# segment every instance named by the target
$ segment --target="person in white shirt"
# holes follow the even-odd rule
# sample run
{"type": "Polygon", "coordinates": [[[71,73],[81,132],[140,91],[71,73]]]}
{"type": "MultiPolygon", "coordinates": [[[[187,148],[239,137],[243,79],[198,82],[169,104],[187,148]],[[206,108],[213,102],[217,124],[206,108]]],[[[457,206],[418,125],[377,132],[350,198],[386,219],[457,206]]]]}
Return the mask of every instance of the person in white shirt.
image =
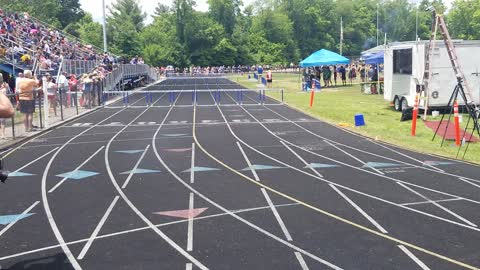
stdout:
{"type": "Polygon", "coordinates": [[[68,81],[66,77],[67,73],[66,72],[62,72],[58,78],[57,81],[59,93],[61,94],[61,101],[60,101],[63,106],[68,107],[69,102],[70,98],[69,94],[67,94],[68,88],[68,81]]]}
{"type": "Polygon", "coordinates": [[[19,73],[17,79],[16,77],[15,86],[15,91],[17,92],[19,90],[19,86],[18,86],[20,81],[23,80],[24,76],[24,74],[23,73],[19,73]]]}

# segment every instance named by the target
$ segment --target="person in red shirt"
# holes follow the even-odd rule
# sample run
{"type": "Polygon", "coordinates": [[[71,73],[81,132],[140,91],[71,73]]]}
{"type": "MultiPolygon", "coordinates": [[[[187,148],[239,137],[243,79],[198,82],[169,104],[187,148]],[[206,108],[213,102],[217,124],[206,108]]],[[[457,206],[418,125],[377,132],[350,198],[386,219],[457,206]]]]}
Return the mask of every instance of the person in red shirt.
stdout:
{"type": "MultiPolygon", "coordinates": [[[[74,99],[74,104],[77,104],[77,95],[76,93],[78,89],[78,80],[77,80],[75,75],[73,74],[71,74],[68,83],[69,87],[69,91],[72,92],[71,98],[74,99]]],[[[73,106],[71,100],[66,101],[71,105],[69,106],[73,106]]],[[[70,95],[67,96],[70,98],[70,95]]]]}

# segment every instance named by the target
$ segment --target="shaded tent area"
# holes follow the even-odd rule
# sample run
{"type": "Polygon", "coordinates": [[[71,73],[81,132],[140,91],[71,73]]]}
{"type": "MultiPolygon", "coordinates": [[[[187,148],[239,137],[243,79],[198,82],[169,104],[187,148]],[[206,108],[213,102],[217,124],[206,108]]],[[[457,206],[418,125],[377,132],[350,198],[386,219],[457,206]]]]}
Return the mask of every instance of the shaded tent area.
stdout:
{"type": "Polygon", "coordinates": [[[323,49],[314,53],[302,61],[300,63],[300,67],[304,68],[309,67],[314,67],[330,65],[345,64],[349,64],[350,60],[338,54],[325,49],[323,49]]]}
{"type": "Polygon", "coordinates": [[[369,55],[365,57],[365,63],[368,64],[374,64],[372,65],[379,64],[383,64],[384,62],[384,52],[382,51],[380,52],[379,52],[369,55]]]}

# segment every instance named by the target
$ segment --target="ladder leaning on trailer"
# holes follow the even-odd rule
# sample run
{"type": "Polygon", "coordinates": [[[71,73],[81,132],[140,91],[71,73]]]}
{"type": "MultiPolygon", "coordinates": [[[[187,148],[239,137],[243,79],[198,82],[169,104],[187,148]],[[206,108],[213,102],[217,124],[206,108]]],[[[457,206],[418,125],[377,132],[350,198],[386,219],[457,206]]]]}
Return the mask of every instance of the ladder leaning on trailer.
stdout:
{"type": "Polygon", "coordinates": [[[439,29],[446,47],[447,51],[455,76],[463,82],[467,94],[471,104],[475,109],[478,112],[477,106],[474,101],[474,98],[471,91],[465,76],[461,69],[458,57],[456,53],[455,47],[453,43],[450,35],[446,25],[444,19],[443,15],[438,15],[433,7],[427,10],[433,11],[433,18],[432,29],[430,37],[429,45],[427,49],[424,73],[423,82],[424,86],[425,96],[424,119],[426,119],[429,103],[430,89],[430,85],[432,77],[432,61],[438,29],[439,29]]]}

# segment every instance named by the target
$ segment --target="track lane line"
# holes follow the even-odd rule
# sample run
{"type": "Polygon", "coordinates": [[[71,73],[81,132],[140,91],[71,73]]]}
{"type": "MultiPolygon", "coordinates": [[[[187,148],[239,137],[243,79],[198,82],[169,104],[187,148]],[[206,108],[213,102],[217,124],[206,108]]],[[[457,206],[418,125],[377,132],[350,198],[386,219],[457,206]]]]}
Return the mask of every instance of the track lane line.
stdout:
{"type": "Polygon", "coordinates": [[[398,245],[399,248],[409,257],[420,267],[423,269],[421,270],[429,270],[431,269],[427,266],[419,259],[409,250],[404,246],[402,245],[398,245]]]}
{"type": "MultiPolygon", "coordinates": [[[[420,166],[402,161],[384,156],[353,147],[342,143],[331,140],[325,137],[321,136],[306,128],[302,126],[296,122],[291,120],[279,113],[266,106],[263,106],[268,110],[281,117],[282,118],[314,136],[319,138],[328,140],[337,144],[359,152],[386,159],[392,161],[415,167],[421,169],[457,178],[463,178],[469,180],[476,181],[480,181],[480,180],[466,177],[443,171],[443,172],[436,169],[432,169],[425,166],[420,166]]],[[[340,130],[354,135],[363,139],[368,139],[344,129],[338,129],[340,130]]],[[[442,157],[437,157],[442,159],[447,160],[458,162],[463,162],[460,160],[453,160],[448,158],[442,157]]],[[[471,163],[467,165],[473,166],[471,163]]],[[[335,128],[337,127],[330,125],[335,128]]],[[[329,123],[321,122],[327,124],[329,123]]],[[[407,149],[406,149],[408,151],[412,151],[407,149]]],[[[422,153],[417,153],[420,154],[422,153]]],[[[432,156],[435,157],[437,156],[432,156]]]]}
{"type": "MultiPolygon", "coordinates": [[[[199,268],[203,270],[208,270],[208,268],[182,248],[162,231],[157,227],[144,215],[141,212],[129,199],[118,184],[112,171],[110,164],[109,157],[110,147],[115,138],[119,136],[129,125],[124,126],[118,133],[113,136],[108,143],[105,150],[105,162],[107,169],[108,174],[112,184],[122,198],[136,215],[150,227],[150,228],[173,248],[188,260],[194,264],[199,268]]],[[[166,120],[175,106],[181,95],[181,94],[175,99],[174,103],[167,112],[161,124],[165,123],[166,120]]],[[[131,125],[134,122],[151,108],[147,108],[130,122],[131,125]]],[[[155,136],[153,136],[153,143],[155,143],[155,136]]]]}
{"type": "Polygon", "coordinates": [[[194,184],[194,175],[195,169],[194,171],[195,163],[195,143],[192,143],[191,161],[190,180],[190,183],[194,184]]]}
{"type": "Polygon", "coordinates": [[[272,201],[268,194],[264,188],[261,188],[261,191],[265,198],[279,225],[280,225],[281,229],[284,234],[286,239],[289,241],[293,241],[292,237],[285,225],[284,221],[283,220],[279,214],[272,201]]]}
{"type": "Polygon", "coordinates": [[[298,252],[294,252],[295,255],[301,266],[302,270],[309,270],[309,269],[302,255],[298,252]]]}
{"type": "Polygon", "coordinates": [[[60,147],[55,147],[55,148],[49,151],[43,155],[30,162],[19,168],[13,172],[11,173],[16,173],[24,169],[34,163],[38,161],[46,156],[47,156],[58,149],[60,147]]]}
{"type": "Polygon", "coordinates": [[[80,136],[85,133],[111,118],[124,111],[126,109],[122,109],[106,118],[89,128],[76,135],[66,142],[60,147],[57,150],[50,159],[48,163],[45,168],[42,178],[41,185],[41,189],[42,201],[47,218],[50,226],[60,246],[74,269],[78,270],[82,269],[78,262],[71,252],[58,228],[52,213],[50,207],[48,200],[47,193],[46,183],[49,171],[55,159],[62,150],[73,141],[80,136]]]}
{"type": "MultiPolygon", "coordinates": [[[[32,142],[34,140],[44,136],[52,132],[57,128],[63,126],[63,124],[59,126],[51,129],[37,136],[33,136],[23,143],[11,150],[8,150],[9,152],[1,157],[1,159],[3,159],[9,156],[27,144],[32,142]]],[[[100,108],[99,109],[95,109],[95,110],[90,112],[86,112],[73,120],[73,122],[75,122],[85,117],[90,116],[95,113],[100,112],[106,108],[100,108]]],[[[135,102],[131,104],[138,102],[138,100],[135,102]]],[[[122,108],[120,111],[123,110],[122,108]]],[[[68,121],[70,120],[65,120],[68,121]]]]}
{"type": "MultiPolygon", "coordinates": [[[[275,134],[269,129],[265,125],[249,112],[242,106],[241,106],[244,111],[248,114],[260,125],[269,133],[273,136],[286,143],[307,153],[323,158],[344,166],[370,174],[375,175],[388,180],[396,183],[398,182],[406,184],[425,190],[448,196],[453,197],[460,198],[463,200],[477,204],[480,204],[480,201],[478,201],[460,196],[437,190],[418,185],[405,181],[384,175],[378,174],[374,172],[360,168],[351,165],[335,159],[331,158],[325,156],[309,150],[295,144],[287,140],[282,138],[275,134]]],[[[418,213],[422,213],[431,217],[436,217],[430,214],[407,207],[403,207],[397,203],[392,203],[386,200],[340,185],[319,177],[314,176],[304,171],[276,159],[263,153],[252,147],[247,144],[237,136],[236,138],[248,147],[254,151],[283,165],[307,175],[309,175],[320,180],[329,182],[345,189],[353,191],[357,193],[365,195],[372,198],[376,198],[381,200],[392,204],[418,213]]],[[[438,217],[438,219],[450,222],[458,225],[465,226],[464,224],[454,222],[438,217]]],[[[467,228],[475,229],[468,225],[467,228]]],[[[230,128],[232,134],[234,134],[233,130],[230,128]]]]}
{"type": "Polygon", "coordinates": [[[402,186],[404,188],[420,197],[434,205],[444,211],[460,220],[465,223],[473,227],[478,227],[477,225],[463,217],[455,213],[447,208],[432,200],[426,196],[412,189],[406,185],[402,183],[398,183],[398,185],[402,186]]]}
{"type": "MultiPolygon", "coordinates": [[[[282,239],[259,227],[229,210],[218,204],[208,197],[198,191],[180,177],[168,166],[159,153],[157,148],[155,144],[155,138],[158,134],[161,128],[160,126],[152,140],[153,148],[156,156],[159,161],[168,172],[183,185],[189,190],[194,193],[201,198],[217,208],[254,229],[275,240],[315,260],[333,269],[338,270],[343,269],[311,253],[302,249],[299,247],[294,245],[289,242],[282,239]]],[[[196,109],[194,109],[194,122],[195,124],[196,114],[196,109]]],[[[196,140],[197,147],[199,147],[198,142],[196,140]]],[[[195,129],[192,130],[195,132],[195,129]]]]}
{"type": "MultiPolygon", "coordinates": [[[[54,249],[61,247],[59,244],[45,247],[22,252],[6,256],[0,258],[0,262],[1,261],[14,258],[36,253],[49,250],[54,249]]],[[[94,240],[107,238],[143,231],[150,230],[150,226],[146,226],[138,228],[126,230],[97,236],[94,240]]],[[[261,207],[258,207],[246,209],[230,210],[234,213],[244,213],[257,211],[264,210],[270,210],[270,206],[265,206],[261,207]]],[[[229,215],[228,213],[219,213],[221,214],[216,214],[199,217],[194,218],[194,221],[199,220],[209,219],[229,215]]],[[[164,227],[172,225],[180,224],[188,222],[188,220],[178,220],[176,221],[169,222],[154,225],[157,227],[164,227]]],[[[86,242],[90,239],[86,238],[69,242],[65,243],[68,245],[73,245],[86,242]]],[[[283,204],[275,205],[276,208],[293,206],[297,206],[297,203],[290,203],[288,204],[283,204]]]]}
{"type": "Polygon", "coordinates": [[[130,172],[127,178],[122,186],[122,189],[125,189],[138,167],[148,151],[150,147],[150,144],[148,144],[137,162],[136,163],[133,168],[130,172]]]}
{"type": "Polygon", "coordinates": [[[82,260],[85,256],[87,252],[103,226],[107,219],[117,202],[119,198],[119,196],[115,196],[115,197],[108,208],[107,209],[104,215],[99,222],[91,235],[87,242],[82,249],[77,258],[78,260],[82,260]]]}
{"type": "MultiPolygon", "coordinates": [[[[188,218],[187,238],[187,251],[191,252],[193,249],[193,216],[190,215],[188,218]]],[[[191,212],[194,208],[194,193],[190,193],[189,198],[189,209],[191,212]]]]}
{"type": "Polygon", "coordinates": [[[348,156],[354,159],[360,163],[364,165],[364,167],[367,167],[371,169],[380,174],[384,175],[386,174],[382,172],[377,169],[367,165],[367,163],[354,156],[355,155],[351,154],[335,145],[329,141],[327,140],[325,140],[323,141],[332,147],[343,153],[348,156]]]}
{"type": "MultiPolygon", "coordinates": [[[[103,146],[99,149],[93,154],[83,162],[76,168],[71,172],[75,172],[79,170],[94,157],[101,151],[106,147],[104,146],[103,146]]],[[[52,193],[53,192],[62,184],[68,179],[70,179],[67,177],[65,177],[60,181],[53,187],[48,191],[48,193],[52,193]]]]}
{"type": "MultiPolygon", "coordinates": [[[[429,204],[433,202],[431,201],[423,201],[421,202],[404,203],[400,205],[407,206],[412,205],[429,204]]],[[[433,201],[435,202],[446,202],[462,200],[461,198],[451,198],[453,199],[436,200],[433,201]]]]}
{"type": "Polygon", "coordinates": [[[318,176],[322,178],[323,178],[323,175],[319,173],[316,169],[312,167],[310,163],[306,162],[305,159],[304,159],[290,147],[285,143],[282,141],[280,141],[281,144],[293,154],[303,163],[305,164],[307,168],[308,168],[314,173],[318,176]]]}
{"type": "MultiPolygon", "coordinates": [[[[309,173],[303,170],[281,161],[262,152],[243,141],[236,135],[230,125],[227,124],[227,127],[235,138],[250,149],[263,156],[286,167],[319,180],[336,186],[367,197],[373,199],[380,201],[387,204],[395,206],[435,219],[439,220],[472,230],[480,232],[480,229],[452,220],[441,217],[396,203],[347,187],[309,173]]],[[[402,182],[422,189],[427,190],[452,197],[461,198],[462,200],[469,201],[480,204],[480,202],[473,201],[469,199],[420,186],[389,177],[377,174],[371,171],[362,169],[340,161],[330,158],[324,156],[306,149],[280,137],[275,134],[270,130],[261,122],[242,107],[242,108],[248,114],[270,134],[289,145],[316,156],[324,158],[336,163],[358,170],[394,181],[395,183],[402,182]]],[[[225,122],[227,121],[219,106],[218,108],[225,122]]]]}
{"type": "MultiPolygon", "coordinates": [[[[224,167],[245,179],[274,193],[280,196],[300,204],[317,212],[352,226],[396,243],[405,246],[440,259],[465,268],[467,269],[478,270],[479,268],[457,260],[448,257],[402,240],[366,227],[314,206],[281,192],[251,178],[232,168],[208,152],[199,142],[195,132],[195,125],[193,131],[193,137],[199,149],[200,149],[208,156],[224,167]]],[[[230,128],[232,134],[239,141],[244,142],[236,136],[230,128]]],[[[259,121],[248,112],[249,113],[257,122],[259,121]]],[[[290,141],[283,140],[291,145],[290,141]]],[[[194,111],[194,120],[195,118],[196,111],[194,111]]],[[[261,125],[268,130],[262,123],[261,125]]],[[[222,112],[225,122],[226,120],[222,112]]],[[[217,109],[221,112],[220,108],[217,109]]],[[[244,109],[243,106],[239,106],[244,109]]]]}
{"type": "Polygon", "coordinates": [[[335,186],[331,184],[329,186],[336,192],[346,201],[354,208],[382,233],[386,234],[388,233],[386,229],[385,229],[369,215],[361,208],[354,202],[342,192],[335,186]]]}
{"type": "MultiPolygon", "coordinates": [[[[17,218],[17,219],[10,223],[6,226],[0,231],[0,236],[1,236],[17,223],[20,219],[21,218],[17,218]]],[[[23,215],[24,215],[30,212],[34,207],[40,203],[40,201],[37,201],[35,202],[25,210],[20,214],[23,215]]]]}
{"type": "Polygon", "coordinates": [[[394,149],[388,147],[380,143],[378,143],[370,139],[367,139],[367,141],[368,141],[383,148],[388,150],[397,154],[405,157],[415,161],[423,165],[424,166],[426,166],[438,171],[439,172],[445,173],[445,171],[432,165],[426,164],[423,162],[419,160],[394,149]]]}

